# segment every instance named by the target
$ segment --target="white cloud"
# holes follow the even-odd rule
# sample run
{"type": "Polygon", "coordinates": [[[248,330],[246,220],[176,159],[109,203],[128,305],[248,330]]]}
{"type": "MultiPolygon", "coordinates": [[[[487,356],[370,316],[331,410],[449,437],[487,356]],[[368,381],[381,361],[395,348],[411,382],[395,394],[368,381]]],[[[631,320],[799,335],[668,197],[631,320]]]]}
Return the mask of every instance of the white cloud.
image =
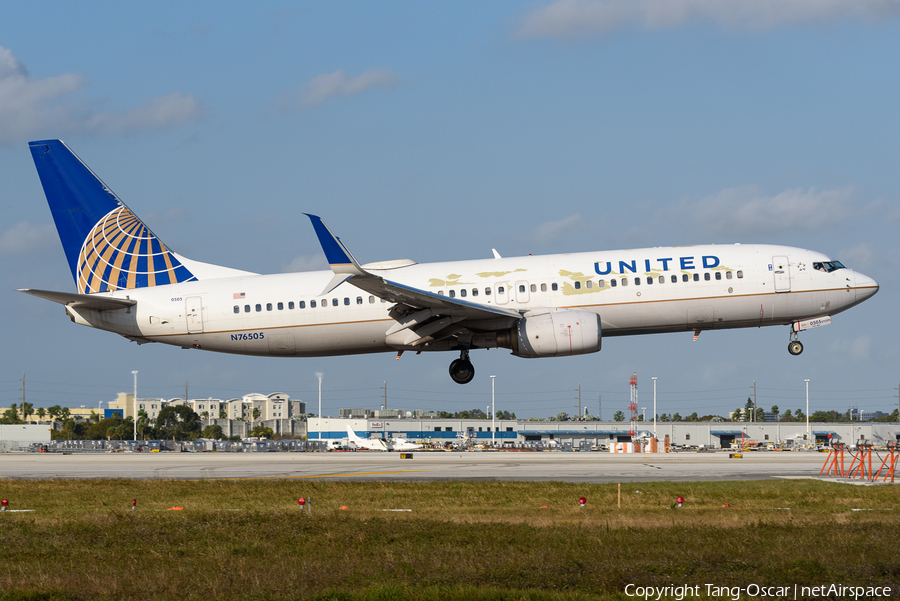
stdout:
{"type": "Polygon", "coordinates": [[[191,95],[186,96],[178,92],[152,99],[123,113],[111,112],[97,112],[83,95],[88,82],[74,73],[39,79],[30,76],[25,68],[9,49],[0,46],[0,144],[20,143],[34,138],[55,137],[69,133],[132,133],[145,130],[166,129],[198,120],[205,112],[202,104],[191,95]]]}
{"type": "Polygon", "coordinates": [[[692,20],[708,20],[725,27],[737,29],[766,29],[781,26],[826,23],[842,19],[884,20],[900,15],[900,4],[895,0],[558,0],[525,16],[522,20],[518,35],[525,38],[548,37],[567,39],[595,36],[630,27],[638,27],[653,30],[679,27],[692,20]]]}
{"type": "Polygon", "coordinates": [[[687,221],[703,229],[720,233],[776,233],[789,230],[817,230],[836,225],[850,217],[854,194],[851,188],[821,191],[814,189],[789,189],[772,196],[766,194],[753,185],[723,190],[717,194],[699,200],[682,202],[677,208],[664,211],[659,215],[667,224],[674,220],[687,221]]]}
{"type": "Polygon", "coordinates": [[[327,261],[323,255],[319,254],[311,256],[299,256],[295,258],[283,269],[283,273],[292,273],[324,270],[329,268],[327,261]]]}
{"type": "Polygon", "coordinates": [[[579,227],[581,223],[581,218],[580,214],[575,214],[562,220],[546,222],[539,226],[535,231],[533,239],[540,244],[551,244],[557,242],[563,237],[579,227]]]}
{"type": "Polygon", "coordinates": [[[874,266],[881,263],[882,255],[875,250],[870,244],[862,243],[847,249],[842,250],[837,258],[846,266],[859,271],[866,272],[874,266]]]}
{"type": "Polygon", "coordinates": [[[19,256],[37,253],[42,253],[52,246],[51,240],[56,239],[56,230],[52,224],[34,224],[22,221],[17,223],[0,235],[0,256],[6,257],[11,256],[19,256]]]}
{"type": "Polygon", "coordinates": [[[319,75],[302,85],[300,93],[283,92],[279,98],[279,108],[283,110],[302,109],[316,106],[334,98],[355,96],[372,87],[390,87],[398,83],[399,77],[395,72],[389,69],[371,69],[355,77],[351,76],[344,70],[338,70],[332,73],[319,75]]]}
{"type": "Polygon", "coordinates": [[[868,336],[860,336],[851,341],[841,339],[833,341],[829,346],[829,350],[833,353],[845,356],[857,362],[869,360],[871,356],[872,344],[872,339],[868,336]]]}

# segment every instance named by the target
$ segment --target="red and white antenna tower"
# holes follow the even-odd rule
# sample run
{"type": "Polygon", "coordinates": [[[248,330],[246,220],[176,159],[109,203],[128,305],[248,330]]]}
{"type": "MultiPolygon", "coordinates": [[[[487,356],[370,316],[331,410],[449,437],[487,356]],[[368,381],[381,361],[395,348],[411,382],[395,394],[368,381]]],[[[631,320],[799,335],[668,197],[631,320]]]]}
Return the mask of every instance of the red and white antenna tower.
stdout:
{"type": "Polygon", "coordinates": [[[636,371],[630,377],[629,382],[631,389],[630,403],[628,407],[631,413],[630,422],[630,429],[629,434],[633,441],[637,431],[638,412],[637,414],[638,404],[637,377],[636,371]]]}

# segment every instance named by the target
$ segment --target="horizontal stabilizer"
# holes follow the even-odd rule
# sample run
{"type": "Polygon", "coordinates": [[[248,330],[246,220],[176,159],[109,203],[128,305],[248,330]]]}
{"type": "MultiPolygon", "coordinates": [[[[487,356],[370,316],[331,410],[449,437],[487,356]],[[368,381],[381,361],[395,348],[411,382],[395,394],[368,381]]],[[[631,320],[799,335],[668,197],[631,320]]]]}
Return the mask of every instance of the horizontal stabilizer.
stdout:
{"type": "Polygon", "coordinates": [[[136,305],[138,301],[127,299],[122,299],[91,295],[30,289],[19,289],[18,291],[70,307],[100,311],[124,309],[136,305]]]}

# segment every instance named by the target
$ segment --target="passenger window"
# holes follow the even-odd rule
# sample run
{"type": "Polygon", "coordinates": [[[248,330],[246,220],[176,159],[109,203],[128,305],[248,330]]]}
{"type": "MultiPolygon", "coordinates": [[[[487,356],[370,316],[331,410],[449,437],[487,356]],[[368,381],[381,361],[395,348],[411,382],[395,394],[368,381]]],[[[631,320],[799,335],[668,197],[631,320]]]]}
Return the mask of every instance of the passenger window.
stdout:
{"type": "Polygon", "coordinates": [[[605,287],[605,281],[601,279],[601,280],[598,281],[598,287],[602,289],[603,288],[605,287]]]}
{"type": "Polygon", "coordinates": [[[641,278],[639,277],[635,277],[634,279],[635,285],[640,285],[641,283],[641,278]]]}
{"type": "Polygon", "coordinates": [[[699,281],[699,275],[698,273],[694,273],[693,276],[693,281],[699,281]]]}
{"type": "Polygon", "coordinates": [[[455,295],[455,290],[450,290],[449,293],[449,297],[451,298],[455,298],[456,294],[455,295]]]}
{"type": "Polygon", "coordinates": [[[257,304],[255,305],[255,309],[257,312],[261,312],[262,310],[262,306],[261,304],[257,304]]]}
{"type": "Polygon", "coordinates": [[[381,303],[385,303],[387,302],[386,299],[382,298],[380,300],[381,303]]]}
{"type": "Polygon", "coordinates": [[[557,291],[558,289],[558,284],[556,283],[552,283],[551,286],[552,291],[557,291]]]}
{"type": "MultiPolygon", "coordinates": [[[[299,309],[304,309],[306,308],[306,304],[305,301],[299,301],[298,305],[299,309]]],[[[312,302],[314,302],[313,300],[312,302]]]]}
{"type": "Polygon", "coordinates": [[[721,272],[715,272],[715,278],[716,280],[720,280],[722,279],[722,275],[721,272]]]}
{"type": "Polygon", "coordinates": [[[530,287],[530,292],[534,293],[535,292],[537,291],[536,285],[535,284],[531,284],[530,287]]]}
{"type": "Polygon", "coordinates": [[[677,283],[678,279],[677,275],[673,275],[675,274],[671,275],[671,282],[673,283],[677,283]]]}
{"type": "Polygon", "coordinates": [[[593,286],[593,282],[589,280],[586,283],[586,287],[587,289],[591,289],[593,286]]]}
{"type": "Polygon", "coordinates": [[[326,308],[328,304],[328,303],[327,299],[322,299],[320,303],[320,307],[322,308],[326,308]]]}
{"type": "Polygon", "coordinates": [[[743,278],[743,274],[742,270],[738,270],[737,273],[737,277],[738,279],[742,279],[743,278]]]}
{"type": "Polygon", "coordinates": [[[726,274],[726,279],[732,279],[732,271],[727,271],[726,274]]]}
{"type": "Polygon", "coordinates": [[[362,305],[363,303],[363,299],[360,295],[358,298],[357,296],[356,303],[358,305],[362,305]]]}
{"type": "Polygon", "coordinates": [[[477,297],[478,295],[478,290],[477,288],[473,288],[472,291],[472,295],[473,297],[477,297]]]}
{"type": "Polygon", "coordinates": [[[505,287],[503,286],[499,286],[498,289],[498,294],[503,294],[505,291],[505,287]]]}
{"type": "Polygon", "coordinates": [[[251,309],[250,305],[245,305],[244,308],[244,312],[250,312],[251,309]]]}
{"type": "Polygon", "coordinates": [[[665,282],[665,276],[660,275],[659,278],[659,283],[662,284],[665,282]]]}
{"type": "MultiPolygon", "coordinates": [[[[336,306],[335,307],[339,306],[339,299],[335,298],[333,298],[332,301],[332,306],[336,306]]],[[[349,299],[344,299],[347,300],[347,304],[349,304],[349,299]]]]}
{"type": "Polygon", "coordinates": [[[611,279],[610,282],[610,287],[616,287],[617,285],[617,280],[615,279],[611,279]]]}
{"type": "Polygon", "coordinates": [[[487,296],[490,296],[491,294],[491,289],[490,287],[486,287],[484,290],[484,294],[487,296]]]}
{"type": "Polygon", "coordinates": [[[236,314],[240,312],[239,306],[235,305],[233,309],[233,312],[236,314]]]}
{"type": "Polygon", "coordinates": [[[689,274],[683,274],[682,278],[684,282],[688,282],[690,277],[689,274]]]}
{"type": "Polygon", "coordinates": [[[705,273],[704,274],[704,280],[706,281],[710,281],[710,274],[711,273],[707,272],[705,273]]]}
{"type": "Polygon", "coordinates": [[[628,279],[626,278],[621,278],[621,285],[623,286],[627,286],[628,284],[628,279]]]}
{"type": "Polygon", "coordinates": [[[439,290],[437,294],[441,296],[444,296],[444,292],[443,290],[439,290]]]}
{"type": "Polygon", "coordinates": [[[342,303],[346,306],[349,306],[350,304],[350,298],[348,297],[344,297],[344,303],[342,303]]]}
{"type": "Polygon", "coordinates": [[[369,302],[370,304],[374,304],[375,300],[375,297],[370,295],[369,298],[369,302]]]}
{"type": "Polygon", "coordinates": [[[547,285],[544,283],[542,283],[541,286],[541,292],[546,292],[547,290],[547,285]]]}
{"type": "Polygon", "coordinates": [[[575,281],[574,284],[574,288],[577,290],[581,289],[581,282],[579,281],[575,281]]]}
{"type": "Polygon", "coordinates": [[[288,308],[289,310],[293,310],[295,308],[295,304],[294,301],[289,301],[288,304],[288,308]]]}
{"type": "Polygon", "coordinates": [[[278,304],[277,302],[277,309],[279,310],[283,310],[284,308],[284,306],[283,302],[279,302],[278,304]]]}
{"type": "Polygon", "coordinates": [[[467,295],[467,290],[465,289],[461,289],[460,292],[460,297],[466,297],[467,295]]]}
{"type": "Polygon", "coordinates": [[[648,285],[652,285],[653,283],[653,277],[651,276],[647,276],[647,283],[648,285]]]}
{"type": "Polygon", "coordinates": [[[310,303],[310,308],[316,308],[317,305],[315,300],[311,300],[310,303]]]}
{"type": "Polygon", "coordinates": [[[273,310],[273,306],[272,303],[267,303],[266,308],[267,311],[271,311],[273,310]]]}

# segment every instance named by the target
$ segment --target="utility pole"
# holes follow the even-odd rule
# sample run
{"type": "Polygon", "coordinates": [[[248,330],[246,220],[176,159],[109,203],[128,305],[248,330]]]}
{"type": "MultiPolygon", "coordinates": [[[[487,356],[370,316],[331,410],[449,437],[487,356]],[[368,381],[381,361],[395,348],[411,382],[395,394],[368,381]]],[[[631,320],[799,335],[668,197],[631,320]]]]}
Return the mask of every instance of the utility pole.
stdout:
{"type": "Polygon", "coordinates": [[[383,400],[383,406],[384,410],[387,410],[387,394],[386,381],[387,380],[383,381],[384,385],[383,400]]]}
{"type": "Polygon", "coordinates": [[[602,395],[598,395],[598,421],[602,421],[602,395]]]}
{"type": "Polygon", "coordinates": [[[652,377],[653,383],[653,437],[657,439],[657,402],[656,391],[657,377],[652,377]]]}
{"type": "Polygon", "coordinates": [[[751,422],[756,421],[757,399],[756,385],[756,381],[754,379],[753,384],[753,412],[751,416],[751,422]]]}
{"type": "Polygon", "coordinates": [[[185,397],[184,395],[185,404],[187,404],[188,400],[188,380],[186,380],[185,383],[185,397]]]}
{"type": "Polygon", "coordinates": [[[581,387],[579,382],[578,387],[578,414],[579,420],[582,416],[581,403],[581,387]]]}
{"type": "Polygon", "coordinates": [[[23,372],[22,379],[22,418],[24,422],[25,420],[25,375],[23,372]]]}
{"type": "Polygon", "coordinates": [[[323,373],[317,371],[316,375],[318,379],[318,422],[318,439],[320,443],[322,439],[322,423],[321,425],[322,417],[322,381],[323,373]]]}
{"type": "Polygon", "coordinates": [[[492,444],[493,447],[495,443],[495,430],[496,432],[495,423],[495,375],[491,375],[492,389],[492,395],[491,418],[492,444]]]}
{"type": "Polygon", "coordinates": [[[132,371],[134,379],[134,386],[133,405],[132,409],[133,419],[133,437],[136,442],[137,440],[137,421],[138,417],[137,412],[137,379],[138,371],[132,371]]]}
{"type": "Polygon", "coordinates": [[[809,412],[809,379],[805,379],[806,387],[806,419],[807,441],[807,446],[811,446],[812,442],[810,438],[809,412]]]}

